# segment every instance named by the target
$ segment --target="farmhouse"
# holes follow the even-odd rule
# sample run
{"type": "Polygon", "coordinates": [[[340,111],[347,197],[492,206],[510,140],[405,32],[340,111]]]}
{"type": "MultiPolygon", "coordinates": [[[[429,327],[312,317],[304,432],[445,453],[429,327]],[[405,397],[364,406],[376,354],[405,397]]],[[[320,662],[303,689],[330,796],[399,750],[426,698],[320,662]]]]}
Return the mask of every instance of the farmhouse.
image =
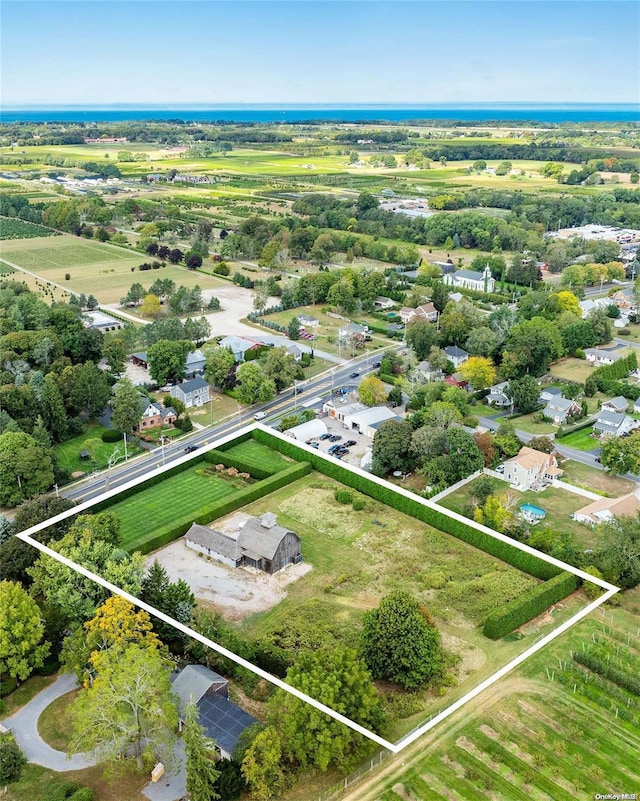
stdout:
{"type": "Polygon", "coordinates": [[[180,723],[182,727],[184,711],[191,698],[196,703],[201,724],[207,737],[214,740],[222,758],[230,759],[240,736],[244,730],[257,722],[255,718],[228,700],[228,680],[202,665],[186,665],[172,681],[172,691],[179,699],[180,723]]]}
{"type": "Polygon", "coordinates": [[[170,391],[171,396],[182,401],[186,408],[203,405],[210,400],[209,384],[201,377],[197,377],[190,380],[182,382],[172,387],[170,391]]]}
{"type": "Polygon", "coordinates": [[[298,425],[286,430],[284,433],[288,436],[302,442],[306,442],[310,439],[316,438],[327,433],[327,428],[324,422],[318,419],[314,419],[298,425]]]}
{"type": "Polygon", "coordinates": [[[487,265],[482,273],[469,270],[459,270],[451,274],[445,274],[443,280],[445,284],[457,288],[464,288],[485,293],[493,293],[495,286],[495,280],[492,276],[490,267],[487,265]]]}
{"type": "Polygon", "coordinates": [[[185,543],[187,547],[207,555],[222,563],[234,568],[248,566],[273,574],[287,565],[301,562],[301,539],[294,533],[277,524],[276,514],[267,512],[259,518],[251,517],[241,524],[235,536],[217,531],[194,523],[185,535],[185,543]]]}
{"type": "Polygon", "coordinates": [[[598,413],[597,419],[592,428],[593,434],[601,438],[616,437],[623,436],[640,426],[640,422],[624,413],[614,412],[603,407],[598,413]]]}
{"type": "Polygon", "coordinates": [[[617,517],[626,516],[635,517],[640,511],[640,486],[631,493],[617,498],[605,498],[599,499],[577,510],[572,514],[572,518],[578,522],[593,526],[605,522],[609,522],[617,517]]]}
{"type": "Polygon", "coordinates": [[[554,425],[563,425],[571,415],[579,413],[581,407],[575,400],[565,399],[561,394],[548,402],[542,412],[543,416],[550,419],[554,425]]]}
{"type": "Polygon", "coordinates": [[[509,481],[514,488],[524,491],[534,488],[539,488],[562,475],[563,471],[557,466],[556,458],[554,453],[548,454],[523,446],[517,456],[504,462],[504,478],[509,481]]]}
{"type": "Polygon", "coordinates": [[[320,326],[320,321],[316,318],[308,315],[302,314],[298,314],[297,318],[301,325],[305,328],[316,328],[320,326]]]}
{"type": "Polygon", "coordinates": [[[165,407],[158,403],[150,401],[147,397],[141,396],[140,401],[141,416],[138,426],[138,431],[143,431],[164,425],[172,426],[177,418],[177,412],[171,407],[165,407]]]}
{"type": "Polygon", "coordinates": [[[505,394],[510,382],[506,381],[492,386],[489,393],[486,398],[487,404],[500,407],[506,407],[511,406],[512,400],[505,394]]]}

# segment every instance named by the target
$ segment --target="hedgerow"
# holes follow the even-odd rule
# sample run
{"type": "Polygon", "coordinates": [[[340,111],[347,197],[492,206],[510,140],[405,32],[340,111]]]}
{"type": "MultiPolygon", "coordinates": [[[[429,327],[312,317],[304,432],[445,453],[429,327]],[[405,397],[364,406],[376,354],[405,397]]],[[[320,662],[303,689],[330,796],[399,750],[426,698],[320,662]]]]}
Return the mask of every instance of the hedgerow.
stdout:
{"type": "Polygon", "coordinates": [[[561,569],[534,555],[521,550],[510,543],[500,540],[469,525],[397,492],[394,488],[382,486],[365,476],[351,472],[337,463],[331,462],[316,454],[309,454],[293,443],[280,440],[268,432],[256,428],[252,435],[257,441],[268,445],[283,454],[295,459],[308,461],[315,470],[337,480],[343,484],[436,528],[460,539],[539,579],[547,580],[561,574],[561,569]]]}
{"type": "Polygon", "coordinates": [[[572,573],[563,572],[542,584],[522,593],[518,598],[489,614],[484,623],[483,634],[492,639],[499,639],[543,612],[552,604],[561,600],[577,589],[580,584],[580,579],[572,573]]]}

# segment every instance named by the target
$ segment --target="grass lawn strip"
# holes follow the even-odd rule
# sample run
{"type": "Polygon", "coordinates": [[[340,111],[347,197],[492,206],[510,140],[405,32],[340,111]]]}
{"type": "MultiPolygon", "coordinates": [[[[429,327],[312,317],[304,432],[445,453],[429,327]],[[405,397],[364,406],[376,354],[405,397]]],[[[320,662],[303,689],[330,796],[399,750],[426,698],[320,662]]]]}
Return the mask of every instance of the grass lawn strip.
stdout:
{"type": "Polygon", "coordinates": [[[47,744],[56,750],[66,752],[73,735],[73,729],[71,717],[69,711],[69,706],[78,694],[78,690],[75,690],[57,698],[42,712],[37,723],[38,733],[47,744]]]}
{"type": "Polygon", "coordinates": [[[558,441],[559,445],[575,448],[584,451],[591,451],[601,449],[601,444],[599,440],[591,436],[592,430],[592,426],[587,427],[568,434],[558,441]]]}

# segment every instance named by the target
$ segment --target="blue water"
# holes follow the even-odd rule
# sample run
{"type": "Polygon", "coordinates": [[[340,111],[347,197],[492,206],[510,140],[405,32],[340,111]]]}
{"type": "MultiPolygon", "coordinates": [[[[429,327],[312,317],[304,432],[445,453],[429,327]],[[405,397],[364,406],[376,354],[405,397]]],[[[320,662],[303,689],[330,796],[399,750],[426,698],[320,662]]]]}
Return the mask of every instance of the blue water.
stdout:
{"type": "Polygon", "coordinates": [[[153,106],[141,107],[121,105],[108,107],[66,106],[9,108],[0,110],[0,122],[111,122],[133,120],[157,120],[180,119],[186,121],[263,122],[342,121],[351,122],[382,121],[399,122],[411,120],[466,120],[470,121],[513,120],[554,123],[571,122],[601,122],[640,121],[640,104],[544,104],[506,103],[498,105],[483,104],[437,105],[427,107],[357,106],[320,106],[316,107],[263,105],[178,107],[153,106]]]}
{"type": "Polygon", "coordinates": [[[541,508],[531,504],[523,504],[520,508],[522,511],[531,513],[532,514],[540,516],[546,516],[546,512],[541,508]]]}

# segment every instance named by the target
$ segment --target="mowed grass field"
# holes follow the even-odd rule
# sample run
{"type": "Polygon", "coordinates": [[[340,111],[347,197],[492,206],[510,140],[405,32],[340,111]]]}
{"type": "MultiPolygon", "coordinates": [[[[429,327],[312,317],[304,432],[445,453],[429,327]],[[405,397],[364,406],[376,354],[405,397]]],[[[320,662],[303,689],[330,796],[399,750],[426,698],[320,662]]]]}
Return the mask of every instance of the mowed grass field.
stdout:
{"type": "Polygon", "coordinates": [[[276,451],[252,439],[250,439],[234,446],[225,452],[242,460],[252,467],[278,472],[292,465],[292,461],[286,458],[276,451]]]}
{"type": "Polygon", "coordinates": [[[203,289],[214,289],[227,284],[212,276],[201,274],[173,265],[168,265],[156,271],[139,272],[136,268],[142,263],[150,259],[143,254],[129,251],[123,248],[67,235],[47,238],[37,238],[0,242],[0,258],[77,292],[95,295],[101,303],[117,303],[127,292],[132,283],[138,282],[147,288],[158,277],[173,279],[177,285],[191,287],[197,284],[203,289]],[[70,279],[66,280],[65,275],[70,274],[70,279]]]}
{"type": "Polygon", "coordinates": [[[583,649],[599,649],[617,661],[616,653],[627,653],[621,666],[626,675],[634,675],[630,660],[640,660],[636,616],[632,609],[639,596],[637,589],[625,597],[623,609],[607,609],[606,616],[599,610],[521,665],[514,674],[501,680],[399,755],[343,796],[346,801],[492,801],[499,798],[511,801],[586,801],[610,792],[637,793],[640,786],[640,699],[594,672],[572,662],[572,655],[583,649]]]}
{"type": "Polygon", "coordinates": [[[234,492],[236,488],[232,483],[216,476],[198,475],[197,471],[203,469],[204,464],[195,464],[186,470],[146,489],[109,507],[109,511],[113,513],[122,521],[122,546],[129,551],[133,551],[140,547],[163,526],[170,524],[176,519],[188,515],[192,510],[195,516],[202,505],[216,500],[234,492]]]}

